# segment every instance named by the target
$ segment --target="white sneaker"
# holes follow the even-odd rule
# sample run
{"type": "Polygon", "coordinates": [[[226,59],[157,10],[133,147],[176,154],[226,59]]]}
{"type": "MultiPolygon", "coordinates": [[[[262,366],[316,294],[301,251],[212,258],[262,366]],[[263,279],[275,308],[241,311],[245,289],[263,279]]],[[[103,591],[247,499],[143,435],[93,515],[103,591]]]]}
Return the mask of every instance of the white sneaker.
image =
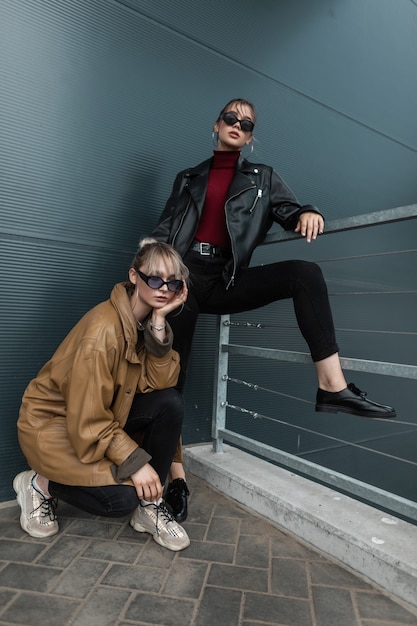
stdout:
{"type": "Polygon", "coordinates": [[[130,524],[137,532],[147,532],[153,535],[153,538],[156,543],[173,551],[179,551],[187,548],[190,544],[190,540],[184,528],[177,523],[170,512],[163,500],[162,501],[159,503],[140,504],[134,512],[130,520],[130,524]]]}
{"type": "Polygon", "coordinates": [[[33,537],[42,538],[56,534],[59,528],[55,513],[57,503],[56,499],[46,497],[34,486],[33,480],[37,474],[31,470],[19,473],[14,479],[13,487],[17,495],[17,501],[21,508],[20,524],[25,531],[33,537]]]}

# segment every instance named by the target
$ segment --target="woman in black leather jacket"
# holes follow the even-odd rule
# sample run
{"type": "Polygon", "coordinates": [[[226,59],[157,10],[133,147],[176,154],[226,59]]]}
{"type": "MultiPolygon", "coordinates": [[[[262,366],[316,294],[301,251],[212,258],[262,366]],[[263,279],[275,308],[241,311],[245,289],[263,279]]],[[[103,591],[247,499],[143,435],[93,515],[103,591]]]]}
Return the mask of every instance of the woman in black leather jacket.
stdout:
{"type": "Polygon", "coordinates": [[[264,238],[274,221],[287,230],[294,230],[311,243],[324,230],[324,218],[313,205],[300,205],[291,190],[270,166],[249,162],[239,154],[243,146],[251,144],[256,117],[254,106],[246,100],[234,99],[225,105],[214,124],[217,147],[212,158],[177,175],[172,191],[152,236],[173,245],[183,258],[190,271],[190,287],[187,302],[182,312],[170,320],[174,332],[175,348],[181,355],[182,373],[180,387],[184,385],[186,369],[195,327],[199,313],[225,314],[254,309],[281,299],[292,298],[299,327],[309,347],[318,377],[316,411],[349,413],[366,417],[391,418],[396,416],[394,408],[373,402],[353,385],[347,385],[341,367],[326,286],[320,268],[315,263],[298,260],[280,262],[249,268],[250,258],[255,248],[264,238]]]}

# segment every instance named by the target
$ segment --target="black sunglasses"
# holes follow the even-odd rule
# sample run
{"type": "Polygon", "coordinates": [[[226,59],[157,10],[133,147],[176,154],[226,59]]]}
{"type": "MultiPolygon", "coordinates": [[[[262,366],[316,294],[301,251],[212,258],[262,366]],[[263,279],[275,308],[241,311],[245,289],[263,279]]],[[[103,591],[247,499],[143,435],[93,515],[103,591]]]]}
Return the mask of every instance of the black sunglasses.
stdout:
{"type": "Polygon", "coordinates": [[[246,119],[240,120],[233,112],[229,111],[222,114],[220,117],[225,123],[226,125],[230,126],[234,126],[238,122],[239,122],[241,130],[245,132],[252,132],[254,128],[254,123],[251,121],[246,119]]]}
{"type": "Polygon", "coordinates": [[[152,289],[156,290],[162,288],[163,285],[166,285],[169,291],[174,292],[180,291],[183,287],[183,281],[179,279],[173,279],[166,281],[161,278],[157,276],[149,276],[138,270],[137,271],[139,277],[152,289]]]}

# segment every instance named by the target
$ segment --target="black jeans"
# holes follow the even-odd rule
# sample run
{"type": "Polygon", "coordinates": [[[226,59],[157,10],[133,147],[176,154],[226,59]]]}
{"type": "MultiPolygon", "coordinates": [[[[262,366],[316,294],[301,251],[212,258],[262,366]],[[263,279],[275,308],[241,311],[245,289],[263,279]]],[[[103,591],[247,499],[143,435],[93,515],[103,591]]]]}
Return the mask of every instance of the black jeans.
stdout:
{"type": "Polygon", "coordinates": [[[227,259],[200,255],[198,252],[189,251],[184,257],[184,261],[190,271],[189,295],[183,310],[179,315],[177,310],[168,318],[174,333],[174,348],[180,353],[182,370],[178,386],[179,391],[183,389],[193,336],[199,314],[229,314],[252,310],[282,299],[292,298],[299,328],[309,347],[313,361],[319,361],[339,351],[336,341],[333,320],[329,302],[327,288],[320,267],[315,263],[298,260],[279,262],[267,265],[241,269],[233,286],[227,290],[222,274],[227,259]]]}
{"type": "MultiPolygon", "coordinates": [[[[162,484],[164,484],[175,452],[181,431],[184,411],[182,396],[174,389],[170,388],[145,394],[136,394],[124,430],[131,436],[139,434],[143,437],[141,445],[152,457],[150,464],[158,474],[162,484]]],[[[137,508],[139,501],[135,487],[128,485],[114,485],[91,487],[65,485],[49,481],[49,491],[51,495],[87,512],[97,515],[109,517],[120,517],[131,513],[137,508]]]]}

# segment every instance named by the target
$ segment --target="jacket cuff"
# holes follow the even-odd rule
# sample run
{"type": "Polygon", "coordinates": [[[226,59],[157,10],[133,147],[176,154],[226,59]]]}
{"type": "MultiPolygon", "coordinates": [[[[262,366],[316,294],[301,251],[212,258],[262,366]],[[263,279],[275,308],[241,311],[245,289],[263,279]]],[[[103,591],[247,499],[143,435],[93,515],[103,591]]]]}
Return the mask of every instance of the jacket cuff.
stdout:
{"type": "Polygon", "coordinates": [[[143,449],[139,447],[119,466],[114,464],[111,466],[111,470],[114,480],[118,483],[122,483],[128,480],[131,476],[133,474],[151,460],[152,457],[143,449]]]}
{"type": "Polygon", "coordinates": [[[308,212],[312,212],[316,213],[320,215],[325,219],[322,213],[313,205],[308,204],[306,205],[302,205],[297,213],[299,217],[302,213],[308,212]]]}
{"type": "Polygon", "coordinates": [[[159,358],[166,356],[172,348],[173,340],[173,333],[171,327],[166,320],[166,336],[163,341],[159,340],[154,334],[151,329],[151,320],[149,319],[146,323],[144,327],[144,343],[146,351],[151,354],[159,358]]]}

